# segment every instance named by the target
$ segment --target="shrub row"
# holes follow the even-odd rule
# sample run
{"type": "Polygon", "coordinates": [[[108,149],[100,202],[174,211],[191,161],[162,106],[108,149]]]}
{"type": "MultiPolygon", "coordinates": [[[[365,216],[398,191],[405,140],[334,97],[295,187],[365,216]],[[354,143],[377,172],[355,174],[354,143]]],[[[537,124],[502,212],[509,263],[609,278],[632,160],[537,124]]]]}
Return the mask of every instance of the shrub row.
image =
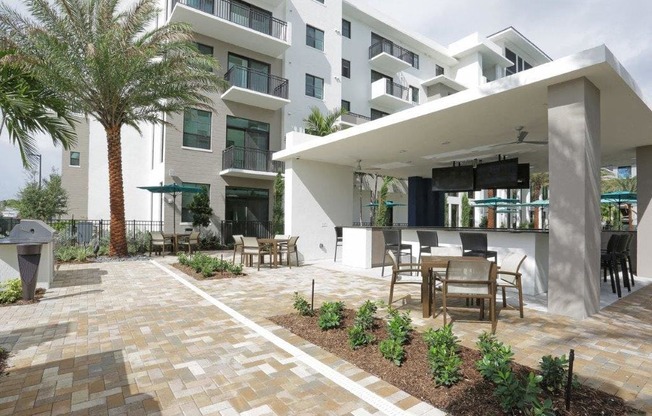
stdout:
{"type": "Polygon", "coordinates": [[[206,278],[213,276],[218,272],[222,272],[227,271],[235,275],[239,275],[242,274],[243,265],[235,264],[229,261],[218,259],[202,253],[196,253],[189,256],[184,253],[180,253],[178,256],[179,263],[192,268],[195,272],[200,273],[206,278]]]}
{"type": "Polygon", "coordinates": [[[0,283],[0,304],[13,303],[22,298],[22,283],[20,277],[15,279],[11,279],[0,283]]]}

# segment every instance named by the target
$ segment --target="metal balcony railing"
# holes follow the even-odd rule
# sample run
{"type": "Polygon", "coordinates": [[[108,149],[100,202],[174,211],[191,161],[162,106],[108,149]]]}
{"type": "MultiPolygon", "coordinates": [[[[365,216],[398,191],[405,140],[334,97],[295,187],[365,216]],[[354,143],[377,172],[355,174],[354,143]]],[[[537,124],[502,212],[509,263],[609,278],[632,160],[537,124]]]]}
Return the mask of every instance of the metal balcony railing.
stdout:
{"type": "Polygon", "coordinates": [[[408,101],[412,101],[410,95],[410,90],[409,88],[394,82],[386,78],[386,93],[395,97],[408,101]]]}
{"type": "Polygon", "coordinates": [[[416,54],[387,40],[383,40],[374,44],[369,47],[369,59],[370,59],[384,52],[408,63],[415,68],[419,69],[419,56],[416,54]]]}
{"type": "Polygon", "coordinates": [[[274,18],[271,13],[262,11],[237,2],[226,0],[176,0],[174,4],[179,3],[213,15],[217,17],[271,36],[280,40],[287,41],[287,23],[281,20],[274,18]]]}
{"type": "Polygon", "coordinates": [[[237,146],[230,146],[223,151],[222,158],[222,169],[240,169],[257,171],[262,172],[284,172],[284,162],[276,161],[272,160],[273,151],[269,151],[237,146]]]}
{"type": "Polygon", "coordinates": [[[228,70],[224,77],[231,85],[244,88],[285,99],[288,99],[289,93],[289,82],[287,79],[275,76],[253,69],[241,66],[235,65],[228,70]]]}
{"type": "Polygon", "coordinates": [[[356,125],[364,123],[371,120],[371,118],[367,116],[362,115],[350,112],[346,112],[348,113],[342,115],[341,117],[341,121],[345,123],[356,125]]]}

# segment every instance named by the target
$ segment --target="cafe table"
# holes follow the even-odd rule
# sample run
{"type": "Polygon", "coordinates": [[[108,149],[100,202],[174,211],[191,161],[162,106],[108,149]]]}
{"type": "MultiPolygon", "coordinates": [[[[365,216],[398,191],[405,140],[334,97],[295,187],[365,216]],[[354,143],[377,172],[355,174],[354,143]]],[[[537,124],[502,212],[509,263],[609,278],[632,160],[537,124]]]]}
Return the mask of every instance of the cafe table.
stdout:
{"type": "Polygon", "coordinates": [[[285,238],[258,238],[258,242],[260,243],[269,245],[271,248],[271,262],[273,267],[278,267],[278,258],[280,245],[289,243],[289,239],[285,238]]]}
{"type": "Polygon", "coordinates": [[[176,254],[178,251],[178,243],[182,238],[189,237],[191,233],[175,233],[177,234],[170,233],[166,233],[162,236],[166,239],[171,239],[173,249],[173,253],[176,254]]]}

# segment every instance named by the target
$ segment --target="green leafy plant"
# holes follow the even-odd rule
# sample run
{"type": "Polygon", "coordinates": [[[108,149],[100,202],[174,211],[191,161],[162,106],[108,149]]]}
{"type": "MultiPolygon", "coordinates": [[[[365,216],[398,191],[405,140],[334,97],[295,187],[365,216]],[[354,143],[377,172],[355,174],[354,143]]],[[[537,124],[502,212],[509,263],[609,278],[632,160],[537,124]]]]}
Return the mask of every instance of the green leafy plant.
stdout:
{"type": "Polygon", "coordinates": [[[0,284],[0,304],[10,303],[14,303],[22,297],[22,282],[20,278],[8,280],[0,284]]]}
{"type": "Polygon", "coordinates": [[[349,344],[352,349],[356,349],[364,346],[369,344],[375,340],[375,337],[371,334],[365,331],[363,327],[359,325],[355,325],[350,327],[348,331],[348,340],[349,344]]]}
{"type": "Polygon", "coordinates": [[[411,319],[408,312],[400,313],[396,308],[389,308],[388,312],[390,316],[387,329],[389,334],[389,338],[397,341],[401,345],[403,345],[409,341],[412,330],[411,319]]]}
{"type": "Polygon", "coordinates": [[[553,357],[549,355],[541,357],[540,366],[542,374],[542,386],[549,391],[552,392],[560,391],[564,387],[568,372],[568,364],[569,362],[565,355],[558,357],[553,357]]]}
{"type": "Polygon", "coordinates": [[[556,414],[555,409],[553,405],[552,400],[548,398],[544,401],[537,400],[532,403],[532,407],[530,410],[530,416],[555,416],[556,414]]]}
{"type": "Polygon", "coordinates": [[[377,304],[367,299],[362,305],[357,312],[354,320],[354,324],[361,327],[363,330],[367,331],[372,330],[374,326],[374,322],[375,314],[377,311],[377,304]]]}
{"type": "Polygon", "coordinates": [[[297,292],[294,292],[293,301],[294,299],[293,305],[294,309],[298,311],[300,316],[313,316],[314,312],[311,307],[307,300],[297,292]]]}
{"type": "Polygon", "coordinates": [[[274,191],[274,199],[272,211],[272,232],[275,234],[282,234],[284,231],[284,195],[285,185],[284,178],[281,172],[277,172],[273,187],[274,191]]]}
{"type": "Polygon", "coordinates": [[[506,413],[512,412],[517,409],[523,412],[528,412],[533,406],[533,404],[538,402],[538,396],[541,392],[540,383],[542,377],[530,372],[526,380],[521,383],[511,370],[497,372],[494,382],[496,387],[494,394],[500,401],[501,406],[506,413]]]}
{"type": "Polygon", "coordinates": [[[429,347],[428,354],[428,360],[430,369],[434,379],[438,385],[450,386],[461,380],[460,368],[463,360],[458,356],[459,346],[459,341],[452,331],[452,325],[448,324],[441,328],[436,330],[430,328],[424,335],[424,340],[429,347]]]}
{"type": "Polygon", "coordinates": [[[393,362],[397,366],[401,366],[404,360],[405,356],[405,351],[401,343],[395,339],[389,338],[381,341],[379,345],[379,349],[383,357],[393,362]]]}
{"type": "Polygon", "coordinates": [[[342,314],[344,307],[344,303],[340,301],[338,302],[325,302],[320,309],[320,314],[318,322],[319,327],[323,330],[337,328],[341,325],[342,314]]]}
{"type": "Polygon", "coordinates": [[[429,348],[434,346],[438,346],[442,345],[446,347],[447,350],[452,350],[457,351],[459,348],[459,341],[457,337],[453,334],[452,329],[452,324],[448,324],[443,327],[436,330],[431,328],[426,331],[423,336],[424,340],[429,348]]]}
{"type": "Polygon", "coordinates": [[[192,268],[197,273],[201,273],[203,277],[207,278],[216,274],[214,273],[227,271],[235,275],[238,275],[242,274],[243,265],[236,265],[231,262],[212,257],[202,253],[196,253],[191,256],[189,256],[181,252],[178,256],[179,263],[192,268]]]}
{"type": "Polygon", "coordinates": [[[513,357],[513,353],[511,347],[500,342],[492,335],[485,332],[479,338],[476,344],[483,356],[480,360],[476,362],[476,367],[482,376],[486,379],[493,381],[496,375],[501,372],[511,371],[511,364],[513,357]]]}

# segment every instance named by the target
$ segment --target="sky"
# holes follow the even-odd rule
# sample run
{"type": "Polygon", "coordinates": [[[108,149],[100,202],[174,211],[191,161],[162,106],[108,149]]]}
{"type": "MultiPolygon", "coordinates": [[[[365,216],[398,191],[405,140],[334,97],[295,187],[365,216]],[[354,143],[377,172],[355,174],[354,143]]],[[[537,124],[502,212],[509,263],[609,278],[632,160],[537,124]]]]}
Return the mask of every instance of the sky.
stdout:
{"type": "MultiPolygon", "coordinates": [[[[399,26],[424,35],[444,46],[475,32],[486,36],[510,26],[514,27],[553,59],[557,59],[604,43],[629,72],[642,90],[649,103],[652,96],[652,26],[649,21],[652,16],[652,0],[646,0],[426,0],[375,0],[366,2],[391,17],[399,26]]],[[[0,138],[0,200],[14,198],[30,176],[23,170],[17,148],[10,143],[4,132],[0,138]]],[[[39,137],[39,150],[43,157],[42,176],[46,178],[53,168],[61,170],[60,148],[55,148],[48,137],[39,137]]],[[[3,0],[10,5],[25,11],[19,0],[3,0]]]]}

